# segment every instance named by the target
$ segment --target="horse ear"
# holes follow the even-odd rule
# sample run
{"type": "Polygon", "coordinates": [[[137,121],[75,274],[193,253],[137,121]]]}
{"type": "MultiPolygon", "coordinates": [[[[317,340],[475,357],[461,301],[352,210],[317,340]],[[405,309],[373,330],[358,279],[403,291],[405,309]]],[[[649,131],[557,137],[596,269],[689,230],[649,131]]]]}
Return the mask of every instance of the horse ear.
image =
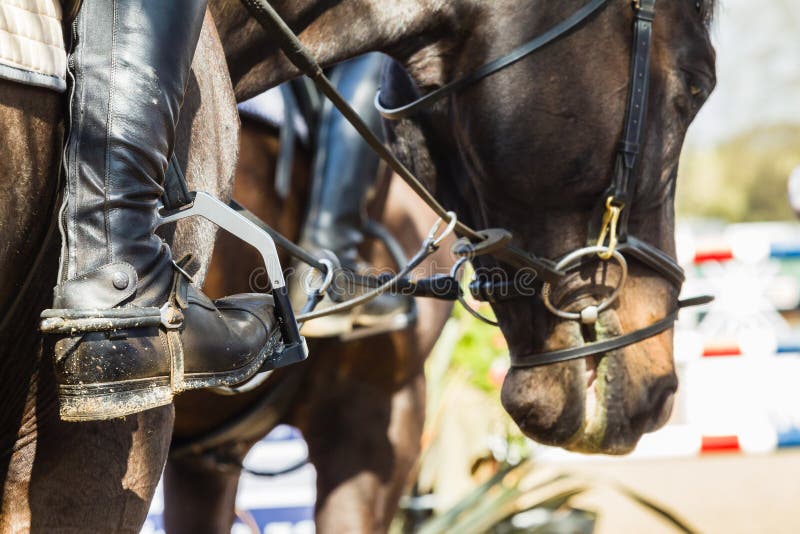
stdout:
{"type": "MultiPolygon", "coordinates": [[[[383,121],[384,136],[387,143],[398,158],[417,178],[421,180],[430,191],[435,194],[436,176],[435,164],[430,152],[431,147],[427,139],[419,116],[412,119],[388,120],[383,121]]],[[[380,94],[381,104],[385,107],[393,107],[418,98],[418,92],[413,82],[400,63],[389,58],[384,64],[381,75],[380,94]]]]}
{"type": "MultiPolygon", "coordinates": [[[[398,158],[446,207],[463,215],[465,224],[476,224],[469,216],[476,211],[470,208],[476,197],[465,166],[462,161],[453,133],[447,110],[449,100],[437,103],[408,118],[397,120],[383,120],[385,141],[398,158]]],[[[382,106],[386,108],[399,107],[420,97],[420,93],[413,80],[398,61],[388,60],[383,66],[380,97],[382,106]]]]}
{"type": "Polygon", "coordinates": [[[399,62],[391,58],[387,58],[383,65],[381,75],[381,103],[386,108],[392,108],[401,106],[406,103],[415,100],[421,96],[414,82],[399,62]]]}

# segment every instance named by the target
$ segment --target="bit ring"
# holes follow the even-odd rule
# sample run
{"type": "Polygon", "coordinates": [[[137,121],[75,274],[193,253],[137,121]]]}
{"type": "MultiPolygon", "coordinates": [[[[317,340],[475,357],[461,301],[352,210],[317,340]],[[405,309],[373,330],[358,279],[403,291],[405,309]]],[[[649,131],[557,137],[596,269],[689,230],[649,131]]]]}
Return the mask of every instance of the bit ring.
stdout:
{"type": "MultiPolygon", "coordinates": [[[[626,281],[628,270],[627,263],[621,252],[612,249],[610,257],[617,261],[621,270],[620,279],[614,291],[599,304],[585,307],[581,312],[568,312],[555,307],[550,300],[551,283],[544,282],[541,292],[543,303],[551,313],[561,318],[571,320],[578,320],[585,324],[593,324],[597,319],[598,315],[617,300],[626,281]]],[[[589,246],[575,251],[567,255],[556,264],[556,270],[564,270],[575,265],[576,261],[584,257],[593,256],[609,251],[608,247],[602,246],[589,246]]]]}

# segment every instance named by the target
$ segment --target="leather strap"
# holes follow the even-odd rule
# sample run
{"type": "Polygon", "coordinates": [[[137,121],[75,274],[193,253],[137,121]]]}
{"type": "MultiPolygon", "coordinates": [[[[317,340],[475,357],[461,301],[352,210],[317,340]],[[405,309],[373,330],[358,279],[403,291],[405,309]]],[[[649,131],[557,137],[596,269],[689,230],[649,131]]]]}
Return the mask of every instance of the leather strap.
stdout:
{"type": "MultiPolygon", "coordinates": [[[[650,244],[632,236],[628,236],[624,242],[618,245],[617,250],[625,256],[636,260],[669,281],[675,288],[680,289],[685,279],[685,274],[682,268],[666,253],[650,244]]],[[[530,298],[543,279],[539,279],[536,284],[522,284],[518,279],[497,281],[499,280],[477,278],[469,284],[469,291],[474,299],[492,303],[508,301],[523,298],[530,298]]],[[[457,249],[455,254],[459,254],[457,249]]]]}
{"type": "Polygon", "coordinates": [[[601,354],[631,345],[660,333],[670,328],[676,319],[678,311],[677,310],[649,326],[624,335],[601,341],[586,344],[578,347],[563,349],[537,354],[522,356],[511,356],[511,368],[529,368],[586,357],[592,355],[601,354]]]}
{"type": "Polygon", "coordinates": [[[622,335],[609,339],[586,344],[578,347],[568,348],[537,354],[524,355],[520,356],[511,355],[511,368],[529,368],[591,356],[626,347],[654,336],[672,327],[681,308],[705,304],[714,299],[707,296],[703,296],[679,301],[674,310],[664,318],[648,326],[627,334],[622,335]]]}
{"type": "Polygon", "coordinates": [[[59,309],[47,309],[42,312],[41,317],[40,332],[48,334],[61,334],[72,335],[93,332],[106,332],[110,331],[159,327],[163,324],[159,308],[151,307],[141,308],[127,307],[120,308],[89,310],[59,309]]]}
{"type": "Polygon", "coordinates": [[[504,302],[522,298],[530,298],[535,295],[541,284],[537,282],[528,286],[521,286],[516,279],[496,281],[491,279],[487,280],[478,277],[469,283],[468,290],[473,299],[484,302],[495,303],[504,302]]]}
{"type": "MultiPolygon", "coordinates": [[[[653,24],[655,13],[655,0],[637,0],[633,10],[635,18],[628,101],[623,133],[615,165],[614,174],[609,194],[614,197],[614,202],[617,206],[627,204],[630,188],[630,180],[640,152],[643,127],[646,119],[650,74],[650,60],[652,44],[653,24]]],[[[626,232],[625,216],[618,234],[623,238],[626,232]]]]}
{"type": "Polygon", "coordinates": [[[667,279],[672,285],[678,289],[682,288],[685,278],[685,274],[683,269],[676,263],[674,259],[660,249],[644,241],[632,236],[627,236],[624,241],[618,245],[617,250],[627,257],[632,257],[652,270],[667,279]]]}
{"type": "Polygon", "coordinates": [[[174,152],[171,157],[165,177],[164,186],[164,192],[162,196],[162,202],[166,211],[175,211],[184,207],[192,203],[193,198],[189,190],[185,176],[174,152]]]}
{"type": "Polygon", "coordinates": [[[392,120],[397,120],[406,118],[429,106],[445,97],[450,95],[521,60],[568,33],[585,21],[601,8],[608,4],[608,0],[593,0],[572,15],[549,30],[542,34],[537,36],[509,53],[480,67],[466,76],[450,83],[408,104],[394,108],[386,108],[381,104],[380,91],[376,94],[375,105],[383,117],[392,120]]]}
{"type": "Polygon", "coordinates": [[[165,333],[167,345],[169,350],[171,366],[170,375],[170,384],[172,392],[176,394],[185,390],[185,361],[182,341],[180,332],[176,330],[167,330],[165,333]]]}

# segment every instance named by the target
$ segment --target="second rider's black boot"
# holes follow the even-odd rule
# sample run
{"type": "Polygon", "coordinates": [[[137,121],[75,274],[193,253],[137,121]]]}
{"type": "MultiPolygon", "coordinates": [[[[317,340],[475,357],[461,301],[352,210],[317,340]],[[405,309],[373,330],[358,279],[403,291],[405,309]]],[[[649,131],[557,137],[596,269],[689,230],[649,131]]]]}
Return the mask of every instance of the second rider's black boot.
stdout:
{"type": "MultiPolygon", "coordinates": [[[[366,211],[365,206],[367,194],[378,179],[380,159],[358,133],[330,102],[326,102],[322,113],[318,145],[315,155],[313,186],[308,218],[303,233],[304,243],[314,249],[332,252],[345,271],[363,274],[379,274],[359,255],[359,248],[365,242],[366,211]]],[[[364,305],[349,311],[309,321],[302,330],[307,337],[351,336],[354,330],[364,328],[376,333],[408,326],[408,313],[412,306],[411,297],[391,294],[382,294],[364,305]]],[[[381,118],[373,103],[378,87],[383,59],[382,54],[372,53],[354,59],[336,66],[331,74],[331,80],[344,97],[375,132],[381,132],[381,118]]],[[[341,300],[351,298],[364,289],[348,282],[345,274],[337,279],[341,300]]]]}

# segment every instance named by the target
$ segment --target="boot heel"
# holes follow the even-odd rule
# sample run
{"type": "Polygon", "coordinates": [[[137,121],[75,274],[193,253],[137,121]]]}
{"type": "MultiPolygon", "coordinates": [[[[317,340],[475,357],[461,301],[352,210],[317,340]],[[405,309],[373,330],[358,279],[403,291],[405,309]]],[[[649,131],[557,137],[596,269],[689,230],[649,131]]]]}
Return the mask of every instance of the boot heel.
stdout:
{"type": "Polygon", "coordinates": [[[68,421],[106,420],[125,416],[172,403],[173,396],[170,385],[156,385],[151,381],[142,383],[140,387],[122,388],[117,385],[97,385],[91,386],[59,385],[59,408],[61,420],[68,421]]]}

